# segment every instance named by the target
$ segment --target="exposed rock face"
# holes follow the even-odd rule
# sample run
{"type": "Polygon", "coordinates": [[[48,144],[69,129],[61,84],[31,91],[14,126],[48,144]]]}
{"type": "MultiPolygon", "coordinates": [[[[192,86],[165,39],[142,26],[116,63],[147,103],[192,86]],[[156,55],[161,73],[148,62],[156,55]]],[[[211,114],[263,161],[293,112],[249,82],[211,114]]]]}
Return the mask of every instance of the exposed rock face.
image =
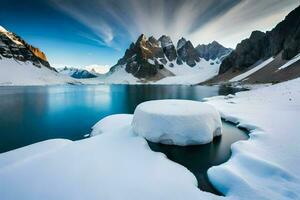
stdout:
{"type": "Polygon", "coordinates": [[[226,48],[217,42],[215,41],[213,41],[213,42],[207,45],[198,45],[196,48],[197,51],[200,57],[203,58],[208,61],[210,60],[214,60],[218,59],[221,61],[223,61],[226,57],[227,56],[232,52],[232,49],[230,48],[226,48]]]}
{"type": "Polygon", "coordinates": [[[175,47],[170,37],[168,36],[163,35],[159,40],[161,42],[161,46],[163,49],[164,54],[165,54],[169,61],[174,61],[177,57],[177,55],[175,47]]]}
{"type": "Polygon", "coordinates": [[[250,38],[243,40],[231,54],[225,59],[221,65],[219,73],[222,74],[232,68],[234,71],[239,70],[243,70],[251,66],[260,60],[264,60],[272,56],[274,57],[282,52],[281,56],[283,60],[288,60],[300,53],[300,6],[294,10],[281,22],[272,30],[266,33],[263,33],[259,31],[255,31],[251,34],[250,38]]]}
{"type": "Polygon", "coordinates": [[[177,47],[177,51],[178,57],[177,62],[178,64],[184,62],[186,62],[188,66],[194,67],[198,61],[199,62],[200,62],[200,58],[197,51],[194,47],[192,43],[190,41],[186,41],[186,39],[182,38],[178,41],[177,47]]]}
{"type": "Polygon", "coordinates": [[[19,61],[23,62],[28,61],[32,62],[35,66],[40,67],[42,65],[52,70],[56,71],[55,69],[50,66],[44,53],[37,48],[27,43],[20,37],[13,33],[6,30],[2,27],[0,25],[0,60],[2,56],[3,57],[8,58],[13,58],[19,61]]]}
{"type": "Polygon", "coordinates": [[[171,67],[175,67],[174,63],[181,65],[185,63],[190,67],[194,67],[200,60],[198,53],[191,42],[184,39],[179,40],[176,49],[170,37],[164,35],[157,40],[157,39],[153,37],[147,38],[143,33],[134,44],[133,42],[126,51],[124,56],[118,62],[115,66],[111,68],[110,72],[112,73],[120,66],[125,66],[126,71],[132,74],[138,78],[150,78],[156,76],[159,72],[164,71],[166,66],[171,67]]]}

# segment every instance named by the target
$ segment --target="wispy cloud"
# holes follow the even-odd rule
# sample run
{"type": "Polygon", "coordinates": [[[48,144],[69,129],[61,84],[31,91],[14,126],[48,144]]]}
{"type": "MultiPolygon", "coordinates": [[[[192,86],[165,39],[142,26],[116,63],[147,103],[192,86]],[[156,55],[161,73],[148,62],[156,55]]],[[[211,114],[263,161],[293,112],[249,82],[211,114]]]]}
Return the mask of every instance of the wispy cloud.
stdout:
{"type": "Polygon", "coordinates": [[[135,40],[138,35],[142,33],[158,37],[164,34],[170,35],[175,41],[183,36],[190,38],[197,43],[206,43],[217,39],[227,46],[234,47],[240,40],[249,35],[252,30],[257,29],[266,30],[278,23],[285,15],[299,4],[299,0],[263,0],[188,0],[190,1],[182,0],[91,0],[87,1],[75,0],[51,0],[57,8],[61,10],[86,26],[98,37],[93,40],[102,41],[106,45],[118,49],[124,41],[135,40]]]}

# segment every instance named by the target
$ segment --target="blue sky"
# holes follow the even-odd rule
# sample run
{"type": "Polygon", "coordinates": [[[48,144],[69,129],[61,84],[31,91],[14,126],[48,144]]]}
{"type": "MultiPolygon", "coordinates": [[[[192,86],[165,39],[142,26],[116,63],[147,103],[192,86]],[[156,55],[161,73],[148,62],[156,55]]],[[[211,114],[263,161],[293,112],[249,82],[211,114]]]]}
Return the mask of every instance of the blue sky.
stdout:
{"type": "Polygon", "coordinates": [[[260,30],[265,31],[271,29],[293,9],[299,5],[299,0],[222,0],[84,0],[1,0],[0,15],[0,25],[24,38],[27,42],[42,49],[46,54],[51,64],[56,67],[62,66],[81,67],[92,64],[105,65],[113,65],[122,57],[126,49],[132,41],[135,41],[139,34],[143,33],[157,37],[166,34],[171,36],[175,42],[182,36],[192,40],[193,44],[208,43],[216,40],[225,46],[234,48],[238,42],[249,36],[253,30],[260,30]]]}

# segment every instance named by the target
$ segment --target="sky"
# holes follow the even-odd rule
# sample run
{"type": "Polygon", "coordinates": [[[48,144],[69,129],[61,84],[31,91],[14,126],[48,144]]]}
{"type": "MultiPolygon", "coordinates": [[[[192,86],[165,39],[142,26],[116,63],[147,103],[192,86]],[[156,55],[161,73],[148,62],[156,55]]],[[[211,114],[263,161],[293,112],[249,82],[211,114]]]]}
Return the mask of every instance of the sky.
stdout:
{"type": "Polygon", "coordinates": [[[234,48],[242,40],[248,37],[253,30],[269,31],[278,23],[283,20],[286,15],[300,4],[300,0],[1,0],[0,15],[0,25],[20,36],[28,42],[45,52],[51,65],[55,67],[61,67],[66,66],[79,68],[91,65],[97,65],[104,69],[116,64],[117,60],[122,57],[126,49],[142,33],[159,38],[162,34],[169,35],[175,44],[182,37],[191,40],[195,46],[199,44],[207,44],[215,40],[227,47],[234,48]]]}

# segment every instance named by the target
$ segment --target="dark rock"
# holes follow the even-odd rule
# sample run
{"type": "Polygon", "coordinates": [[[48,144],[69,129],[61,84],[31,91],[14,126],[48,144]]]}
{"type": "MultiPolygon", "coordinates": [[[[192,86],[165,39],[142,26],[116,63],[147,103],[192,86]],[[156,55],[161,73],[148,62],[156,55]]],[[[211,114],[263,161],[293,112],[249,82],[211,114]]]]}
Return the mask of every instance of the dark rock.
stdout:
{"type": "Polygon", "coordinates": [[[163,51],[165,55],[169,61],[174,61],[177,57],[177,55],[175,47],[173,44],[173,43],[170,37],[168,36],[163,35],[163,36],[159,38],[160,43],[161,41],[161,46],[163,49],[163,51]]]}
{"type": "Polygon", "coordinates": [[[179,40],[177,45],[178,49],[177,48],[178,60],[177,58],[178,63],[183,62],[181,61],[188,63],[186,64],[192,67],[196,65],[196,63],[200,61],[200,59],[198,53],[191,42],[189,41],[187,41],[183,38],[179,40]]]}
{"type": "Polygon", "coordinates": [[[255,31],[251,34],[250,38],[243,40],[237,47],[223,62],[220,67],[219,73],[222,74],[232,68],[235,71],[239,70],[243,70],[251,66],[260,60],[264,60],[273,56],[274,57],[282,52],[282,59],[288,60],[300,53],[300,6],[287,15],[288,16],[273,29],[267,33],[263,33],[259,31],[255,31]]]}
{"type": "Polygon", "coordinates": [[[23,40],[22,38],[11,32],[0,30],[0,56],[7,58],[13,58],[17,60],[22,62],[29,61],[33,63],[33,65],[34,65],[40,68],[42,65],[54,71],[56,71],[55,69],[51,67],[44,53],[38,49],[39,48],[34,47],[23,40]]]}
{"type": "Polygon", "coordinates": [[[213,41],[213,42],[207,45],[198,45],[196,48],[197,51],[200,57],[200,58],[204,58],[206,61],[218,59],[221,61],[225,59],[224,58],[232,52],[232,49],[228,48],[226,48],[217,42],[215,41],[213,41]]]}

